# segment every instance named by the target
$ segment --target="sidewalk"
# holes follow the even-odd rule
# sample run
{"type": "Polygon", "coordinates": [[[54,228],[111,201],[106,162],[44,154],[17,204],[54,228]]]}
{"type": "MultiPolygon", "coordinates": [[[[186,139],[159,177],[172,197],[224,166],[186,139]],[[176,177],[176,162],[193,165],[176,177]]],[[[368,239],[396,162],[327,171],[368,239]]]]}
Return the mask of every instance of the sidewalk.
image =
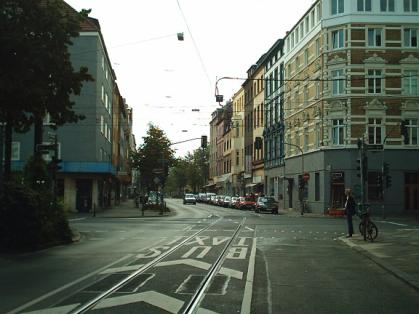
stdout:
{"type": "Polygon", "coordinates": [[[167,208],[165,212],[161,213],[160,210],[149,209],[142,212],[141,207],[136,209],[134,202],[135,201],[131,199],[127,199],[129,200],[119,203],[121,204],[116,205],[112,208],[102,209],[97,209],[94,214],[94,211],[88,213],[80,214],[77,213],[73,215],[71,213],[70,218],[84,217],[88,216],[92,217],[92,216],[100,218],[138,218],[170,216],[174,214],[167,208]]]}
{"type": "MultiPolygon", "coordinates": [[[[340,237],[339,239],[346,244],[371,260],[381,267],[419,292],[419,223],[413,219],[409,222],[404,218],[400,219],[394,218],[383,221],[378,218],[372,219],[377,224],[379,231],[377,239],[373,242],[365,241],[357,229],[352,238],[340,237]],[[382,230],[384,223],[398,225],[398,228],[382,230]]],[[[354,228],[358,229],[358,221],[354,221],[354,228]]]]}

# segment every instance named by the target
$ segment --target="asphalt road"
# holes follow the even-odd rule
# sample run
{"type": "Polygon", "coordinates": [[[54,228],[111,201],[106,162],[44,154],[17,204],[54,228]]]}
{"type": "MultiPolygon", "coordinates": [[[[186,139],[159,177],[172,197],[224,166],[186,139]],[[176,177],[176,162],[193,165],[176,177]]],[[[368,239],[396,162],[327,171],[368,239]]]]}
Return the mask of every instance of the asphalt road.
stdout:
{"type": "Polygon", "coordinates": [[[345,220],[264,214],[217,207],[204,204],[183,205],[180,200],[167,200],[175,214],[167,217],[113,218],[84,217],[72,220],[71,225],[81,233],[80,241],[72,245],[57,247],[38,252],[10,256],[0,255],[0,313],[63,313],[82,311],[101,313],[182,313],[195,310],[199,313],[416,313],[419,306],[419,293],[338,239],[346,234],[345,220]]]}

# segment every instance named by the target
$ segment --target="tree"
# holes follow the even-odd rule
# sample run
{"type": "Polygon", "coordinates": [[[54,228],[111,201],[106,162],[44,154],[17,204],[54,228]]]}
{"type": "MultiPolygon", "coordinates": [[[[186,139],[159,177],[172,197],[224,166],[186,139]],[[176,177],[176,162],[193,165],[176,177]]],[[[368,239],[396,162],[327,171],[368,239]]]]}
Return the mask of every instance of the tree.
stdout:
{"type": "Polygon", "coordinates": [[[174,151],[171,147],[171,143],[170,141],[162,130],[152,124],[149,124],[149,128],[147,132],[147,136],[143,137],[143,143],[131,156],[131,166],[140,171],[140,182],[142,187],[147,189],[147,191],[156,190],[158,186],[164,187],[169,171],[169,167],[173,164],[174,158],[174,151]],[[157,176],[159,182],[157,183],[154,181],[157,176]]]}
{"type": "Polygon", "coordinates": [[[76,12],[61,0],[1,0],[0,5],[0,59],[0,123],[5,124],[5,159],[4,176],[5,180],[10,180],[12,131],[25,132],[35,123],[35,147],[38,142],[42,140],[42,121],[46,113],[50,114],[52,121],[58,126],[68,122],[76,122],[84,117],[71,110],[75,103],[70,100],[70,94],[79,95],[81,90],[82,82],[92,80],[85,66],[75,72],[72,66],[68,49],[73,39],[79,35],[81,19],[86,18],[88,11],[76,12]]]}

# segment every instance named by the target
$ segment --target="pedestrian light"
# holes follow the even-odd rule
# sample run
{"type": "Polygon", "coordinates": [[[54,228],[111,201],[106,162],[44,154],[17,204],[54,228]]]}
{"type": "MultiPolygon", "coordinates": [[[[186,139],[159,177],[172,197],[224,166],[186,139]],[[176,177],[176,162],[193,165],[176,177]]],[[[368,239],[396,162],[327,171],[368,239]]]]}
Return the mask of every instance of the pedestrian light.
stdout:
{"type": "Polygon", "coordinates": [[[207,146],[207,137],[206,135],[202,135],[201,138],[201,148],[206,148],[207,146]]]}
{"type": "Polygon", "coordinates": [[[182,32],[178,33],[177,32],[177,37],[178,41],[184,41],[184,33],[182,32]]]}
{"type": "Polygon", "coordinates": [[[386,178],[386,188],[390,188],[392,185],[392,177],[389,175],[387,175],[386,178]]]}

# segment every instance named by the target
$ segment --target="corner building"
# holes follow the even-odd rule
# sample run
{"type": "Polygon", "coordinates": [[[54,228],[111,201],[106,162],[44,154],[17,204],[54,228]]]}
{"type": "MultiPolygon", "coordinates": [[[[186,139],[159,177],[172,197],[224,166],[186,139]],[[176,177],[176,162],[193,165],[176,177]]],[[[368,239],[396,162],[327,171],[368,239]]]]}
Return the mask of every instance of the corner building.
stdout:
{"type": "Polygon", "coordinates": [[[358,200],[361,188],[357,167],[358,152],[357,141],[362,138],[367,145],[382,145],[383,149],[368,151],[368,180],[366,188],[367,199],[375,213],[419,213],[418,123],[419,117],[419,92],[418,88],[419,56],[418,38],[419,34],[418,0],[400,0],[317,0],[284,38],[284,54],[283,58],[285,73],[284,91],[285,153],[284,178],[277,188],[283,190],[285,208],[291,207],[298,208],[298,180],[304,171],[311,175],[304,193],[310,211],[322,213],[332,208],[341,208],[344,204],[344,188],[352,188],[358,200]],[[388,163],[392,184],[381,194],[377,181],[384,162],[388,163]],[[406,136],[402,136],[400,126],[402,122],[406,123],[406,136]]]}

